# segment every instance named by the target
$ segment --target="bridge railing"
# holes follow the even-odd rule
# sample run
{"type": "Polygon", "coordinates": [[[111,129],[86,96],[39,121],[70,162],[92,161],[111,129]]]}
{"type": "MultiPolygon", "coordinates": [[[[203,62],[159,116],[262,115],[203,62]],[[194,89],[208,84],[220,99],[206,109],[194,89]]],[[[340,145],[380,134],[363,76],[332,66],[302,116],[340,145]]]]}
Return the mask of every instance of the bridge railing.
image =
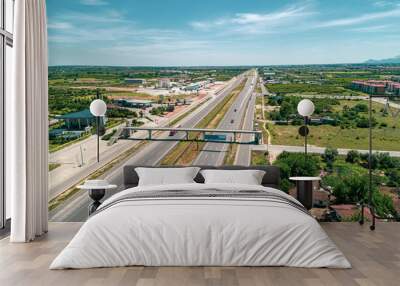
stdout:
{"type": "Polygon", "coordinates": [[[212,129],[190,128],[179,128],[157,127],[121,127],[119,139],[131,140],[154,141],[179,141],[202,142],[225,143],[234,144],[243,144],[258,145],[263,143],[262,140],[263,136],[261,131],[247,130],[234,130],[212,129]],[[250,136],[242,136],[244,135],[252,135],[250,136]]]}

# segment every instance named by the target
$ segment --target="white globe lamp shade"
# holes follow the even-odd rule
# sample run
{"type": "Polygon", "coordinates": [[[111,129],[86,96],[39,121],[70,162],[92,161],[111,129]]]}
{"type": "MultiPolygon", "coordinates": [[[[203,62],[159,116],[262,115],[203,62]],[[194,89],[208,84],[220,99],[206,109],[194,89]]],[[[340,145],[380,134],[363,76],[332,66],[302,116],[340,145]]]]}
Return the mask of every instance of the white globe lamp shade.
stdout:
{"type": "Polygon", "coordinates": [[[95,99],[97,100],[92,101],[90,105],[90,111],[92,115],[97,116],[104,116],[107,110],[107,106],[105,102],[104,101],[100,99],[95,99]]]}
{"type": "Polygon", "coordinates": [[[297,107],[298,112],[301,116],[306,117],[311,116],[314,112],[315,111],[315,107],[312,101],[308,99],[304,99],[300,101],[297,107]]]}

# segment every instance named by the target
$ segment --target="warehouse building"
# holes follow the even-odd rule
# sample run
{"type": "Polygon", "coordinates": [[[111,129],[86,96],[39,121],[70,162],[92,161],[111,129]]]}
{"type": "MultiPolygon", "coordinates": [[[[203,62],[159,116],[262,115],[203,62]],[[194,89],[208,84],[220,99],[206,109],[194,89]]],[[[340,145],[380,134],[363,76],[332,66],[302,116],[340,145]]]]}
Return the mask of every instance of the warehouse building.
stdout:
{"type": "Polygon", "coordinates": [[[145,79],[129,78],[125,78],[125,83],[128,84],[145,84],[146,82],[146,80],[145,79]]]}
{"type": "Polygon", "coordinates": [[[116,104],[123,107],[136,108],[146,108],[151,107],[153,102],[149,100],[145,100],[129,99],[118,99],[120,100],[116,100],[115,103],[116,104]]]}
{"type": "MultiPolygon", "coordinates": [[[[96,117],[92,115],[89,109],[87,109],[80,111],[66,114],[62,115],[56,116],[56,119],[65,121],[64,122],[67,130],[84,130],[86,127],[91,126],[95,126],[96,122],[96,117]]],[[[100,125],[103,126],[106,122],[106,117],[104,116],[100,118],[100,125]]]]}

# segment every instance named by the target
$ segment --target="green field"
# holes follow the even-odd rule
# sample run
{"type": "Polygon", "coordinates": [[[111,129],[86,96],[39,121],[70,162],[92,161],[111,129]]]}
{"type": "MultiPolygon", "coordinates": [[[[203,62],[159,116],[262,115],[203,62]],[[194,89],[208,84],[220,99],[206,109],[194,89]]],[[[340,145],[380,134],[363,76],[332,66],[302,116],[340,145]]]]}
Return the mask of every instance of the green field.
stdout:
{"type": "Polygon", "coordinates": [[[269,163],[267,159],[267,152],[263,151],[252,151],[251,154],[251,165],[269,165],[269,163]]]}
{"type": "Polygon", "coordinates": [[[349,89],[344,86],[348,86],[351,82],[344,81],[343,86],[341,86],[337,84],[320,84],[322,85],[315,84],[271,84],[267,85],[268,90],[276,94],[300,96],[304,95],[311,96],[325,95],[329,94],[329,95],[352,96],[365,96],[365,94],[361,92],[349,89]]]}
{"type": "MultiPolygon", "coordinates": [[[[359,149],[368,149],[368,128],[342,128],[338,126],[324,125],[318,126],[310,126],[309,144],[324,147],[359,149]]],[[[377,126],[373,130],[373,148],[377,150],[388,150],[400,151],[400,120],[390,116],[385,116],[380,112],[384,105],[374,102],[373,107],[374,112],[373,115],[377,122],[377,126]],[[383,128],[382,123],[387,126],[383,128]]],[[[283,125],[277,125],[269,124],[269,129],[272,135],[272,144],[283,145],[295,145],[300,146],[304,144],[304,138],[298,135],[298,130],[299,126],[283,125]]],[[[351,107],[362,101],[341,101],[339,106],[334,106],[335,111],[340,112],[345,105],[351,107]]],[[[368,117],[366,112],[363,116],[368,117]]]]}

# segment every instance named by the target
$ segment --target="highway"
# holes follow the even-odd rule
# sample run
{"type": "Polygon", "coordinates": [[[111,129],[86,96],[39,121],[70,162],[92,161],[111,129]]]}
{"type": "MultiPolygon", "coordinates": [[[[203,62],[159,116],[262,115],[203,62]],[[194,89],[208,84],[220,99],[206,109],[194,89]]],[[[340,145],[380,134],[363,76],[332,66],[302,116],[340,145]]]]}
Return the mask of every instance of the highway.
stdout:
{"type": "MultiPolygon", "coordinates": [[[[162,142],[157,141],[153,142],[150,142],[128,159],[112,169],[101,177],[108,180],[111,183],[122,187],[123,179],[123,174],[122,170],[124,165],[135,165],[150,166],[157,165],[166,154],[178,144],[178,142],[162,142]]],[[[91,201],[86,192],[84,191],[80,191],[56,209],[50,213],[50,219],[53,221],[85,221],[87,218],[87,208],[91,201]]],[[[222,91],[185,118],[180,123],[181,127],[190,128],[194,127],[199,122],[220,102],[234,90],[241,83],[244,78],[244,74],[242,74],[229,83],[222,91]]],[[[119,189],[107,193],[106,197],[107,197],[121,190],[119,189]]],[[[174,138],[183,138],[184,134],[176,134],[174,138]]],[[[169,135],[165,132],[159,136],[166,137],[169,135]]]]}
{"type": "MultiPolygon", "coordinates": [[[[247,109],[256,84],[257,77],[257,73],[253,70],[251,75],[248,79],[243,90],[240,93],[237,98],[223,118],[218,126],[218,129],[242,129],[241,127],[242,119],[244,118],[247,109]]],[[[229,144],[213,143],[206,143],[198,156],[193,163],[196,165],[210,165],[215,166],[223,164],[229,144]]]]}
{"type": "MultiPolygon", "coordinates": [[[[236,165],[248,166],[251,165],[251,146],[249,145],[243,145],[239,144],[237,152],[234,163],[236,165]]],[[[254,130],[254,119],[255,111],[256,95],[253,93],[248,103],[247,111],[244,120],[242,128],[244,130],[254,130]]],[[[244,141],[250,141],[252,136],[247,134],[243,134],[241,140],[244,141]]]]}

